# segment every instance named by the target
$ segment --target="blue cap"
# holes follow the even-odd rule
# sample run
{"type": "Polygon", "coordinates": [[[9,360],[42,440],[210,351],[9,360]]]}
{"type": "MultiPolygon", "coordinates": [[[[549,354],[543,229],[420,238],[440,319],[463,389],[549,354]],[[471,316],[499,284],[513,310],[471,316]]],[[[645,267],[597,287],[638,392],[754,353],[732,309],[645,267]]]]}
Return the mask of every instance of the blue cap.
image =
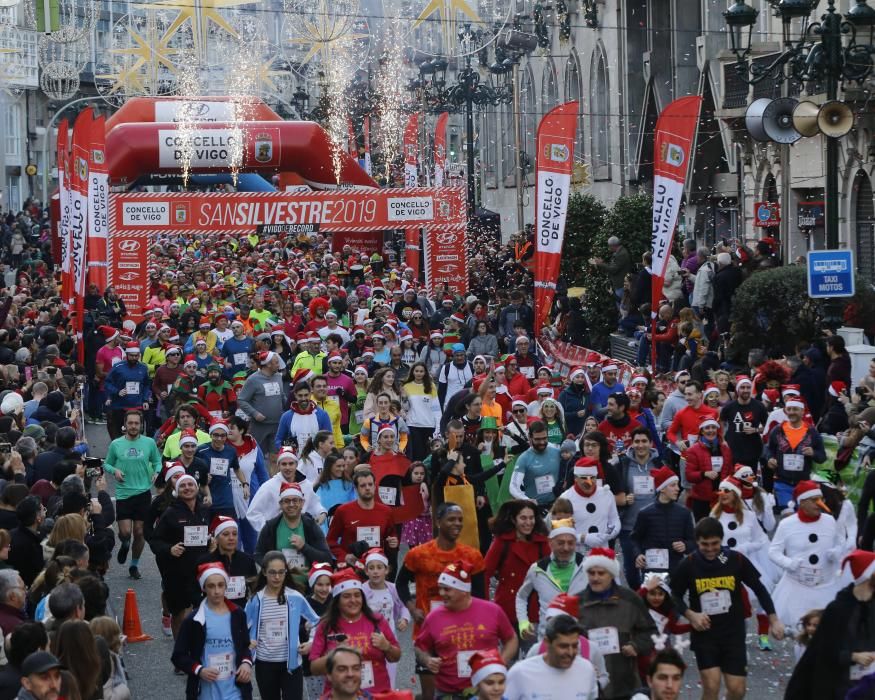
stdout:
{"type": "Polygon", "coordinates": [[[460,343],[454,343],[451,348],[454,353],[457,352],[465,352],[466,350],[464,344],[460,343]]]}

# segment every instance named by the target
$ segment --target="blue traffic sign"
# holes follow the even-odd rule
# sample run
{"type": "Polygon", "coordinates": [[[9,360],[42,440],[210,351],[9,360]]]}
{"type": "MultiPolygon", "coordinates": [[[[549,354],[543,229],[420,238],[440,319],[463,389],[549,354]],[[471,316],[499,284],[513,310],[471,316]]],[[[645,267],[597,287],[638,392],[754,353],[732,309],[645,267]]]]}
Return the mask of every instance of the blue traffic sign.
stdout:
{"type": "Polygon", "coordinates": [[[855,293],[855,282],[854,277],[855,269],[852,250],[827,250],[809,251],[807,258],[808,262],[807,267],[808,295],[813,298],[852,297],[855,293]]]}

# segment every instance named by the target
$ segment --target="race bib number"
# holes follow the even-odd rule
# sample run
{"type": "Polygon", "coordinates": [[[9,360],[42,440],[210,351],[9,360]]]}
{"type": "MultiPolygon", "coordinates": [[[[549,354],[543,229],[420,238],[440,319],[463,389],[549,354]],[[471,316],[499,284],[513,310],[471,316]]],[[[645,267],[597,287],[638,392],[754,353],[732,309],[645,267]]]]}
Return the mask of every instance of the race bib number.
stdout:
{"type": "Polygon", "coordinates": [[[356,540],[366,542],[371,547],[380,547],[380,528],[377,526],[369,526],[365,527],[356,527],[356,540]]]}
{"type": "Polygon", "coordinates": [[[633,476],[633,491],[634,495],[639,496],[650,495],[654,494],[655,488],[653,476],[633,476]]]}
{"type": "Polygon", "coordinates": [[[284,548],[282,551],[288,566],[290,568],[306,569],[306,557],[298,550],[294,548],[284,548]]]}
{"type": "Polygon", "coordinates": [[[589,641],[600,652],[604,655],[620,653],[619,635],[616,627],[602,627],[589,630],[588,635],[589,641]]]}
{"type": "Polygon", "coordinates": [[[554,475],[542,475],[544,476],[535,477],[535,486],[537,495],[552,493],[555,483],[554,475]]]}
{"type": "Polygon", "coordinates": [[[373,662],[369,661],[363,661],[361,667],[361,688],[366,689],[373,688],[375,684],[373,662]]]}
{"type": "Polygon", "coordinates": [[[243,352],[233,353],[233,363],[235,366],[239,366],[248,364],[248,354],[243,352]]]}
{"type": "Polygon", "coordinates": [[[804,467],[804,456],[797,454],[785,454],[783,458],[783,466],[786,471],[801,472],[804,467]]]}
{"type": "Polygon", "coordinates": [[[821,584],[825,578],[824,570],[820,568],[803,565],[798,567],[796,572],[797,576],[796,577],[799,582],[809,586],[816,586],[821,584]]]}
{"type": "Polygon", "coordinates": [[[238,599],[246,597],[246,586],[245,577],[241,576],[231,576],[226,591],[226,597],[229,599],[238,599]]]}
{"type": "Polygon", "coordinates": [[[355,417],[355,421],[358,425],[362,425],[364,420],[364,411],[362,410],[358,410],[360,411],[355,411],[354,415],[355,417]]]}
{"type": "Polygon", "coordinates": [[[264,384],[264,388],[265,396],[270,397],[275,396],[279,396],[281,393],[281,385],[275,382],[273,383],[264,384]]]}
{"type": "Polygon", "coordinates": [[[719,472],[723,466],[723,456],[713,456],[709,459],[711,459],[711,469],[719,472]]]}
{"type": "Polygon", "coordinates": [[[264,634],[267,640],[271,642],[282,642],[287,640],[287,618],[276,618],[274,619],[266,620],[264,623],[264,634]]]}
{"type": "Polygon", "coordinates": [[[140,391],[140,382],[126,382],[125,387],[126,393],[129,395],[139,395],[140,391]]]}
{"type": "Polygon", "coordinates": [[[520,367],[519,372],[528,379],[533,379],[535,376],[535,371],[534,367],[520,367]]]}
{"type": "Polygon", "coordinates": [[[184,530],[183,545],[187,547],[206,546],[208,543],[208,526],[184,526],[184,530]]]}
{"type": "Polygon", "coordinates": [[[669,568],[669,549],[647,549],[645,553],[646,565],[647,569],[666,570],[669,568]]]}
{"type": "Polygon", "coordinates": [[[228,475],[229,465],[229,460],[225,458],[220,458],[212,457],[210,460],[210,475],[214,476],[225,477],[228,475]]]}
{"type": "Polygon", "coordinates": [[[382,486],[378,488],[379,493],[379,497],[382,502],[387,505],[393,505],[396,503],[397,495],[397,488],[393,487],[384,487],[382,486]]]}
{"type": "Polygon", "coordinates": [[[209,654],[207,660],[207,666],[218,671],[217,681],[232,679],[233,673],[233,655],[230,651],[229,653],[209,654]]]}
{"type": "Polygon", "coordinates": [[[703,593],[700,597],[702,612],[708,615],[715,615],[724,614],[728,612],[731,606],[731,596],[729,591],[725,589],[719,589],[703,593]]]}
{"type": "Polygon", "coordinates": [[[470,678],[471,674],[470,659],[476,651],[459,651],[457,655],[457,674],[460,679],[470,678]]]}

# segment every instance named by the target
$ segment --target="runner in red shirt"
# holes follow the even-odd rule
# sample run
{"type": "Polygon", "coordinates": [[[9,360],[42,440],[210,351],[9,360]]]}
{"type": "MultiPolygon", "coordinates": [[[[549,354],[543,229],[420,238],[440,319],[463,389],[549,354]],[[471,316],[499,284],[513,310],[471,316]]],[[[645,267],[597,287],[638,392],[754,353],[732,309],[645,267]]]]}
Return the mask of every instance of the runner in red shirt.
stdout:
{"type": "Polygon", "coordinates": [[[683,453],[687,449],[697,440],[701,423],[708,419],[719,420],[718,411],[703,404],[703,393],[701,384],[696,381],[689,381],[684,390],[684,395],[687,402],[687,407],[683,408],[675,415],[667,432],[667,441],[674,446],[679,453],[683,453]]]}

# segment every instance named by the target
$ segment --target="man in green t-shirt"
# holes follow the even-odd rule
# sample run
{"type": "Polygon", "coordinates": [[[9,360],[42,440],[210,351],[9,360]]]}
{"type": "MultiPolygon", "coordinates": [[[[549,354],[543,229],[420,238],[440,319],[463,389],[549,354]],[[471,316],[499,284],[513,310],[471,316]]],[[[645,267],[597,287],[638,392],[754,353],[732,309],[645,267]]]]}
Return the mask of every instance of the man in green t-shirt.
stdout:
{"type": "Polygon", "coordinates": [[[143,525],[148,515],[151,498],[151,487],[162,466],[160,453],[154,440],[140,434],[143,423],[142,412],[132,409],[125,415],[123,436],[111,441],[104,463],[105,470],[116,478],[116,513],[120,543],[117,559],[120,564],[124,563],[131,548],[131,540],[133,532],[133,550],[129,573],[132,579],[141,579],[138,567],[139,559],[145,544],[143,525]]]}

